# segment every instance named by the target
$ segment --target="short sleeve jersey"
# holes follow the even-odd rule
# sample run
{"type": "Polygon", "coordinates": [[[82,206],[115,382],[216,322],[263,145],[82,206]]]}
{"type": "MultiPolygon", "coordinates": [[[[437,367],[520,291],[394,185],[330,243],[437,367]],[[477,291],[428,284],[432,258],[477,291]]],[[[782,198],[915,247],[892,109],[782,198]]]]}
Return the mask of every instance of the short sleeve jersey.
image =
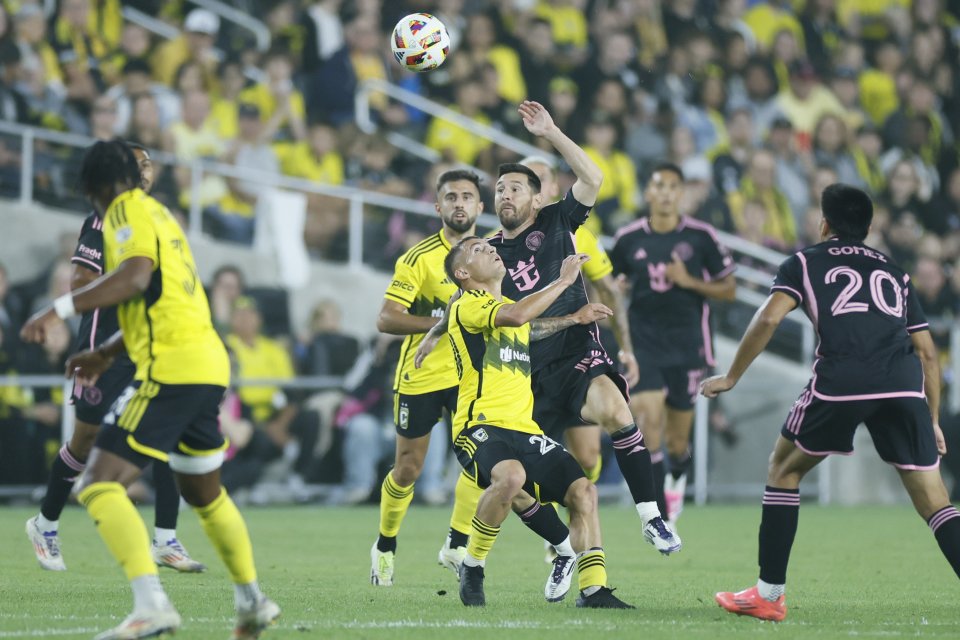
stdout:
{"type": "MultiPolygon", "coordinates": [[[[385,299],[400,303],[412,315],[442,319],[449,300],[457,290],[457,286],[448,279],[442,264],[451,247],[441,231],[422,241],[410,249],[397,260],[392,280],[385,293],[385,299]]],[[[405,394],[418,395],[457,386],[456,373],[451,365],[451,354],[448,341],[440,340],[432,352],[427,356],[419,370],[414,365],[414,356],[425,334],[412,334],[407,336],[403,342],[394,382],[394,391],[405,394]]]]}
{"type": "Polygon", "coordinates": [[[208,303],[189,245],[179,224],[164,206],[139,189],[133,189],[118,196],[106,210],[103,228],[105,266],[107,271],[115,270],[122,262],[135,257],[145,257],[153,262],[153,273],[144,293],[118,305],[118,316],[128,354],[137,367],[136,379],[154,381],[165,384],[205,384],[227,386],[229,382],[229,362],[225,347],[213,327],[208,303]]]}
{"type": "Polygon", "coordinates": [[[614,272],[627,276],[631,285],[631,291],[628,312],[633,343],[642,367],[647,362],[660,366],[678,366],[699,367],[714,364],[709,318],[709,307],[705,297],[695,292],[678,287],[666,278],[666,269],[676,253],[691,275],[708,281],[724,278],[735,270],[735,265],[727,250],[720,244],[715,231],[709,224],[687,217],[681,217],[677,227],[666,233],[657,233],[651,229],[649,217],[644,217],[620,229],[615,238],[615,245],[610,254],[614,272]]]}
{"type": "Polygon", "coordinates": [[[584,253],[591,259],[582,265],[581,270],[588,280],[595,282],[612,273],[613,269],[610,259],[597,237],[583,225],[576,229],[575,236],[575,248],[578,253],[584,253]]]}
{"type": "MultiPolygon", "coordinates": [[[[71,259],[72,263],[100,275],[104,273],[103,236],[103,220],[94,212],[87,217],[83,224],[74,254],[71,259]]],[[[90,349],[102,343],[119,330],[116,307],[112,307],[83,313],[78,334],[77,350],[90,349]]]]}
{"type": "Polygon", "coordinates": [[[469,290],[452,304],[448,327],[448,333],[459,380],[459,392],[456,413],[453,420],[453,439],[464,429],[483,424],[533,434],[542,432],[533,418],[533,394],[531,388],[531,357],[529,349],[529,323],[519,327],[496,327],[495,320],[500,308],[512,302],[508,299],[497,300],[490,293],[480,290],[469,290]]]}
{"type": "MultiPolygon", "coordinates": [[[[488,241],[497,250],[507,270],[502,286],[503,295],[514,300],[519,300],[543,288],[558,277],[564,258],[576,252],[575,233],[586,220],[590,207],[579,203],[569,191],[560,201],[547,205],[539,211],[533,224],[515,238],[505,239],[501,230],[488,241]]],[[[575,325],[544,339],[534,342],[531,349],[533,370],[537,371],[553,361],[582,353],[596,341],[597,327],[592,325],[575,325]]],[[[588,302],[582,278],[563,292],[541,317],[554,317],[567,315],[576,311],[588,302]]]]}
{"type": "Polygon", "coordinates": [[[811,384],[814,396],[827,401],[857,400],[890,397],[924,397],[922,365],[913,348],[909,334],[929,328],[908,275],[887,256],[861,243],[834,239],[807,248],[786,259],[780,266],[771,291],[788,294],[802,307],[814,325],[819,337],[811,384]]]}

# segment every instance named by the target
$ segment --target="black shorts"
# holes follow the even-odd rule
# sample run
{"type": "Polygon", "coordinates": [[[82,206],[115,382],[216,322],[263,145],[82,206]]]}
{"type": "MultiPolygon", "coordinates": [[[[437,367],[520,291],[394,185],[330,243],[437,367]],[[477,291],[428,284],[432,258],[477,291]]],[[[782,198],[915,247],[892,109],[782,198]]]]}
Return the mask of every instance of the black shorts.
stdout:
{"type": "Polygon", "coordinates": [[[684,411],[693,409],[699,390],[699,386],[707,371],[706,367],[700,365],[692,367],[688,366],[659,366],[650,362],[648,358],[641,358],[642,353],[637,355],[640,372],[639,382],[631,389],[631,393],[637,393],[662,390],[665,394],[666,405],[674,409],[684,411]]]}
{"type": "Polygon", "coordinates": [[[219,407],[226,389],[216,385],[194,384],[167,385],[151,381],[133,381],[117,399],[104,419],[104,427],[98,435],[96,446],[116,454],[142,468],[156,460],[166,461],[170,452],[190,456],[206,456],[226,448],[226,442],[219,429],[219,407]]]}
{"type": "Polygon", "coordinates": [[[540,502],[555,502],[563,504],[568,489],[573,482],[585,477],[582,469],[573,457],[557,442],[544,434],[532,434],[486,425],[482,425],[463,430],[457,437],[453,447],[458,459],[469,476],[473,477],[481,488],[490,486],[492,469],[503,460],[518,460],[526,471],[525,491],[540,502]]]}
{"type": "Polygon", "coordinates": [[[824,456],[831,454],[852,455],[854,434],[860,423],[865,423],[878,453],[883,460],[899,468],[924,470],[937,468],[939,460],[929,407],[925,399],[918,397],[899,397],[865,400],[843,401],[825,401],[815,397],[808,386],[793,406],[781,431],[783,436],[809,455],[824,456]]]}
{"type": "Polygon", "coordinates": [[[136,367],[127,357],[119,358],[109,369],[100,376],[94,386],[86,387],[75,384],[71,401],[74,406],[76,420],[89,424],[99,426],[110,408],[124,389],[131,383],[136,371],[136,367]]]}
{"type": "Polygon", "coordinates": [[[443,408],[447,409],[451,416],[455,414],[456,410],[458,394],[458,386],[417,395],[404,394],[399,392],[394,392],[394,422],[397,434],[406,438],[415,439],[429,435],[432,429],[443,416],[443,408]]]}
{"type": "Polygon", "coordinates": [[[603,375],[609,376],[620,390],[625,400],[629,400],[629,391],[625,380],[602,347],[596,345],[583,355],[554,361],[532,373],[532,389],[534,396],[534,419],[544,432],[554,438],[560,439],[566,428],[587,425],[581,414],[589,387],[593,379],[603,375]]]}

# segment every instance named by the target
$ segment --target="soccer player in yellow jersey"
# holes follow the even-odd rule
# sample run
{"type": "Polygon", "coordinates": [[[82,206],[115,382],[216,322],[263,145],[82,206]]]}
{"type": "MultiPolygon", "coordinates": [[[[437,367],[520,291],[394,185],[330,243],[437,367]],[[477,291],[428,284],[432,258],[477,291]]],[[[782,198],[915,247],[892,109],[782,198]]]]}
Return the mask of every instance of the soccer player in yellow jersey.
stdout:
{"type": "MultiPolygon", "coordinates": [[[[626,310],[612,274],[613,268],[609,258],[596,236],[584,226],[579,226],[575,233],[576,250],[591,257],[582,267],[582,273],[591,283],[600,301],[613,311],[611,326],[619,348],[617,357],[628,385],[632,388],[639,380],[639,368],[633,352],[626,310]]],[[[595,483],[599,478],[602,466],[600,433],[602,428],[595,424],[573,424],[562,426],[562,431],[547,434],[558,440],[562,438],[573,456],[581,465],[588,479],[595,483]]],[[[541,180],[541,193],[547,203],[556,202],[561,195],[554,164],[546,158],[530,156],[519,162],[534,171],[541,180]]]]}
{"type": "MultiPolygon", "coordinates": [[[[558,443],[545,435],[534,420],[529,341],[543,338],[559,330],[559,323],[531,327],[530,322],[545,312],[579,276],[579,267],[588,257],[579,253],[564,258],[558,279],[515,304],[501,295],[501,286],[506,269],[495,248],[482,238],[465,238],[451,250],[445,261],[446,274],[465,291],[451,306],[448,329],[459,380],[458,408],[453,421],[454,448],[461,464],[485,488],[473,518],[467,552],[461,566],[460,597],[466,606],[484,606],[484,562],[510,509],[519,510],[537,501],[556,501],[569,508],[571,538],[577,557],[580,594],[576,606],[595,608],[633,608],[616,598],[607,586],[595,487],[587,480],[577,462],[558,443]]],[[[569,318],[576,324],[590,324],[612,313],[605,305],[587,303],[569,318]]]]}
{"type": "Polygon", "coordinates": [[[157,460],[167,461],[175,473],[183,497],[198,513],[205,532],[227,568],[234,583],[237,618],[233,639],[259,638],[260,632],[280,615],[279,607],[260,593],[250,540],[243,518],[219,481],[226,443],[218,428],[219,405],[229,381],[229,362],[225,348],[213,328],[208,304],[189,245],[178,223],[168,210],[140,189],[140,174],[133,151],[120,141],[97,142],[88,151],[80,171],[80,186],[104,221],[105,274],[88,285],[63,296],[33,316],[21,330],[24,340],[42,342],[47,321],[118,304],[120,331],[97,348],[69,358],[66,370],[84,384],[93,384],[124,348],[137,368],[132,383],[119,397],[105,418],[80,484],[79,501],[86,507],[109,551],[125,570],[134,595],[134,610],[118,627],[98,635],[96,640],[114,640],[152,637],[177,630],[182,622],[159,582],[145,525],[125,491],[147,465],[157,460]]]}
{"type": "MultiPolygon", "coordinates": [[[[378,586],[392,586],[399,529],[413,498],[414,484],[421,472],[433,427],[441,419],[444,408],[452,415],[456,412],[458,379],[448,341],[444,341],[416,367],[414,357],[425,333],[441,319],[451,296],[458,290],[444,272],[444,260],[451,246],[474,233],[476,220],[482,210],[478,176],[470,171],[452,169],[438,178],[436,208],[443,225],[441,230],[413,247],[397,260],[394,275],[385,294],[377,325],[381,332],[405,336],[394,382],[394,417],[397,436],[395,464],[384,480],[381,490],[379,535],[371,550],[371,583],[378,586]]],[[[438,556],[439,563],[457,573],[465,553],[471,523],[481,491],[472,478],[462,474],[455,488],[455,500],[448,537],[438,556]]],[[[552,510],[529,509],[518,514],[529,528],[552,544],[564,547],[563,571],[552,572],[544,593],[552,602],[561,599],[569,587],[573,551],[565,546],[569,531],[552,510]]]]}

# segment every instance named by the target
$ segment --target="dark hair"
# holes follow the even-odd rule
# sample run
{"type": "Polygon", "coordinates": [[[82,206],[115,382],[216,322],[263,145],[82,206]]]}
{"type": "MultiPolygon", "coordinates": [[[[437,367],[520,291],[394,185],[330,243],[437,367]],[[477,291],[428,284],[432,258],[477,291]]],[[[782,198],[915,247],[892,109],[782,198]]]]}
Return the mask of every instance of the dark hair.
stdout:
{"type": "Polygon", "coordinates": [[[671,172],[678,176],[681,182],[685,181],[685,177],[681,168],[676,164],[669,162],[659,162],[653,169],[650,174],[650,178],[652,181],[652,177],[655,173],[667,171],[671,172]]]}
{"type": "Polygon", "coordinates": [[[444,270],[449,280],[459,288],[462,288],[462,283],[455,277],[455,267],[458,260],[463,251],[465,243],[471,240],[482,239],[478,236],[469,236],[464,238],[450,249],[444,260],[444,270]]]}
{"type": "Polygon", "coordinates": [[[143,152],[149,155],[149,149],[145,146],[139,143],[128,140],[120,140],[125,144],[133,150],[143,152]]]}
{"type": "Polygon", "coordinates": [[[139,58],[134,58],[127,61],[122,68],[122,75],[128,75],[133,73],[137,73],[149,75],[151,74],[151,68],[149,64],[146,60],[139,58]]]}
{"type": "Polygon", "coordinates": [[[92,145],[87,151],[81,166],[77,186],[81,193],[85,195],[95,194],[118,183],[123,183],[132,188],[141,185],[141,175],[138,163],[132,149],[124,141],[112,140],[110,141],[99,141],[92,145]]]}
{"type": "Polygon", "coordinates": [[[864,191],[849,185],[841,183],[834,183],[824,189],[821,196],[821,207],[823,215],[833,233],[842,240],[862,241],[866,238],[873,218],[873,204],[869,196],[864,191]]]}
{"type": "Polygon", "coordinates": [[[211,284],[215,284],[223,274],[230,273],[236,275],[242,288],[244,287],[244,277],[239,267],[231,264],[225,264],[216,269],[211,279],[211,284]]]}
{"type": "Polygon", "coordinates": [[[529,185],[534,193],[540,193],[541,189],[541,182],[537,174],[530,168],[522,164],[516,163],[507,163],[499,165],[498,171],[498,178],[509,173],[519,173],[523,174],[527,177],[529,185]]]}
{"type": "Polygon", "coordinates": [[[472,171],[464,169],[455,169],[444,172],[440,175],[437,181],[436,189],[438,193],[443,185],[449,182],[463,180],[471,182],[480,192],[480,179],[478,175],[472,171]]]}

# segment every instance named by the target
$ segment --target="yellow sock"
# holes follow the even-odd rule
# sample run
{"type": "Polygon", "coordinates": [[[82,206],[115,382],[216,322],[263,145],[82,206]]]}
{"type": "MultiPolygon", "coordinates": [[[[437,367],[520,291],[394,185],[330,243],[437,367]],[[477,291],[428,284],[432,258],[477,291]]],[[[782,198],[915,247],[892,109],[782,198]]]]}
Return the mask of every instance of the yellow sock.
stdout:
{"type": "Polygon", "coordinates": [[[468,555],[481,562],[485,560],[495,541],[500,531],[500,526],[493,527],[484,523],[477,517],[473,517],[471,524],[470,536],[468,541],[467,550],[468,555]]]}
{"type": "Polygon", "coordinates": [[[590,587],[597,586],[606,586],[607,578],[605,567],[605,554],[601,548],[593,548],[581,554],[580,554],[577,561],[579,588],[582,591],[590,587]]]}
{"type": "Polygon", "coordinates": [[[379,533],[385,537],[396,537],[413,497],[414,491],[414,485],[403,487],[399,486],[392,477],[392,473],[387,473],[381,488],[379,533]]]}
{"type": "Polygon", "coordinates": [[[450,528],[467,535],[471,533],[471,522],[477,510],[479,499],[483,492],[474,479],[462,472],[455,486],[455,500],[450,521],[450,528]]]}
{"type": "Polygon", "coordinates": [[[253,556],[252,546],[244,519],[225,489],[221,488],[221,494],[208,505],[194,509],[198,515],[206,535],[216,549],[221,559],[226,566],[235,584],[249,584],[257,579],[253,556]]]}
{"type": "Polygon", "coordinates": [[[600,477],[602,469],[602,457],[598,456],[596,465],[591,468],[584,468],[583,470],[586,477],[591,483],[596,484],[600,477]]]}
{"type": "Polygon", "coordinates": [[[94,521],[98,532],[112,555],[123,568],[128,579],[157,574],[157,567],[152,558],[150,548],[150,540],[145,524],[136,509],[127,496],[125,488],[118,482],[98,482],[92,484],[79,493],[79,499],[94,521]]]}

